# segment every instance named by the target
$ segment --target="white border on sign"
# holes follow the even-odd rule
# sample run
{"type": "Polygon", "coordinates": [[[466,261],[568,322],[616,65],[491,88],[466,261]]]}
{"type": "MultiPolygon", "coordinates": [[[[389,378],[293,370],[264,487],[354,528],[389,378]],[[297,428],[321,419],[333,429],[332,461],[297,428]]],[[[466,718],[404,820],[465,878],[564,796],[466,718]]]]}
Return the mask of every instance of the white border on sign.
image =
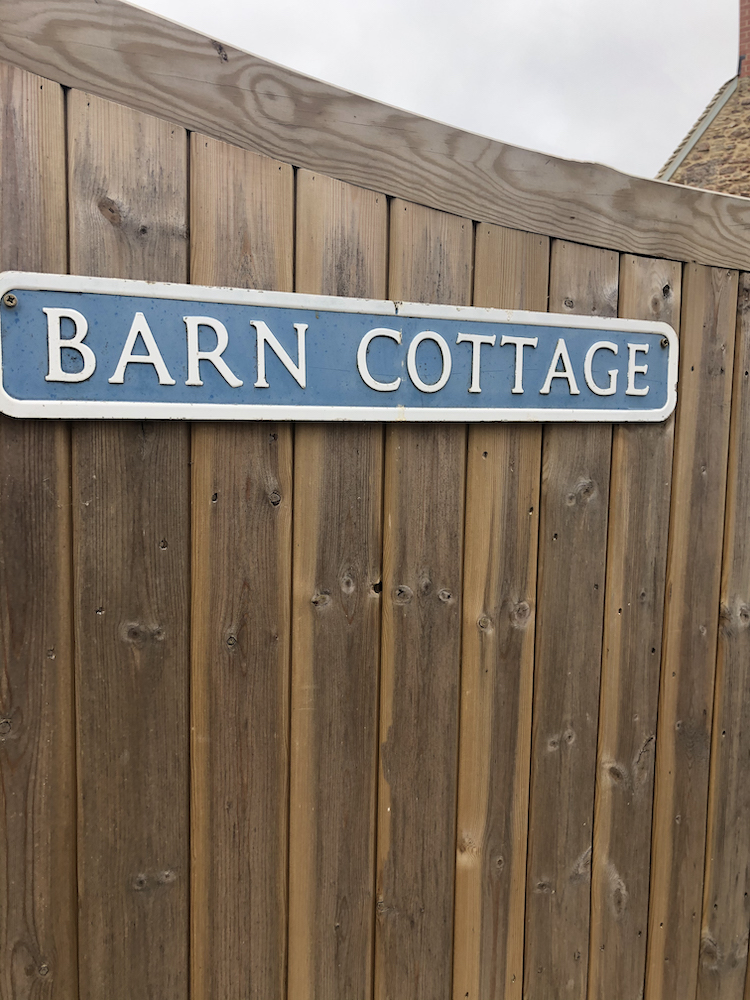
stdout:
{"type": "Polygon", "coordinates": [[[675,408],[679,349],[677,334],[669,324],[659,322],[457,306],[351,298],[94,277],[11,271],[0,273],[0,300],[8,291],[40,291],[94,293],[227,304],[308,309],[320,312],[350,313],[494,323],[654,334],[667,338],[669,351],[667,403],[658,410],[503,408],[426,408],[400,405],[363,407],[196,403],[18,400],[7,394],[2,383],[1,337],[0,342],[0,412],[17,418],[237,420],[309,421],[510,422],[657,422],[665,420],[675,408]]]}

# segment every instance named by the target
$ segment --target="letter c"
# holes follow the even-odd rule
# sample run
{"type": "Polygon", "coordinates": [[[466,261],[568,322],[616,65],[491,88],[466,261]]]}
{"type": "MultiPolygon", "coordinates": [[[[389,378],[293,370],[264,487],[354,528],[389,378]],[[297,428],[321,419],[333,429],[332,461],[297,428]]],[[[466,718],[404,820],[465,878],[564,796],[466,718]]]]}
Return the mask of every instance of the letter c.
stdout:
{"type": "Polygon", "coordinates": [[[400,330],[393,330],[385,328],[375,328],[367,333],[360,342],[357,353],[357,367],[360,375],[368,387],[380,392],[396,391],[401,383],[401,376],[388,383],[381,382],[373,378],[367,366],[367,352],[370,342],[378,337],[388,337],[400,345],[402,340],[402,334],[400,330]]]}

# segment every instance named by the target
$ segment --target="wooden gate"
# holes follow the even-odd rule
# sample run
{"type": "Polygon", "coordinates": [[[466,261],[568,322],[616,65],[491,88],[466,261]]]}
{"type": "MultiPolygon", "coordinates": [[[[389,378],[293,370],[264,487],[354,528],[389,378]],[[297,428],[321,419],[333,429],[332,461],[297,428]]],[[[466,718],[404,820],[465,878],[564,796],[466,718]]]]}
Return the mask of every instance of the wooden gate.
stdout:
{"type": "MultiPolygon", "coordinates": [[[[620,232],[595,245],[437,210],[252,152],[1,63],[0,266],[21,269],[668,321],[680,333],[681,361],[677,416],[659,425],[424,425],[0,421],[0,998],[211,1000],[419,1000],[743,998],[747,993],[750,706],[750,275],[738,271],[738,248],[678,253],[634,254],[620,232]]],[[[750,220],[742,201],[701,194],[707,206],[750,220]]]]}

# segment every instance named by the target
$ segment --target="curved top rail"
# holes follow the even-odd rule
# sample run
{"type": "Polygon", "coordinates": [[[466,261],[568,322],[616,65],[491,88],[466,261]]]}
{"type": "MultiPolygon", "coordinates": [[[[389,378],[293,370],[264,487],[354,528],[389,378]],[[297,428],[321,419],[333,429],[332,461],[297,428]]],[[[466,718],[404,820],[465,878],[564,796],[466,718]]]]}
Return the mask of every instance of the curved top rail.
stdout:
{"type": "Polygon", "coordinates": [[[625,252],[750,270],[750,200],[630,176],[601,165],[567,160],[513,146],[454,128],[339,89],[222,43],[119,0],[0,0],[0,59],[69,87],[79,88],[236,145],[373,190],[474,219],[625,252]]]}

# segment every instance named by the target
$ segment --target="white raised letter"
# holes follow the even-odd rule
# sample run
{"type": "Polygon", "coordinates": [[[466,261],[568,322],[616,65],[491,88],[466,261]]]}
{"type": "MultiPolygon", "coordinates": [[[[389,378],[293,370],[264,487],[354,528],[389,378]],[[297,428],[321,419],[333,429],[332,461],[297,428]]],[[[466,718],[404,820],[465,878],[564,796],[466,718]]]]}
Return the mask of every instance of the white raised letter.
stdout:
{"type": "Polygon", "coordinates": [[[637,396],[644,396],[648,394],[650,386],[648,386],[638,389],[635,388],[635,376],[637,373],[646,374],[648,370],[648,365],[635,365],[636,355],[639,352],[647,354],[649,350],[649,344],[640,344],[628,343],[629,356],[628,363],[628,374],[626,395],[637,396]]]}
{"type": "Polygon", "coordinates": [[[385,328],[375,328],[367,333],[360,342],[357,353],[357,364],[358,370],[363,380],[368,387],[381,392],[394,391],[398,388],[401,382],[401,377],[397,377],[394,381],[387,383],[380,382],[373,378],[369,371],[367,364],[367,352],[370,342],[377,337],[388,337],[400,345],[402,340],[402,334],[400,330],[393,330],[385,328]]]}
{"type": "Polygon", "coordinates": [[[501,340],[501,347],[507,344],[515,345],[515,378],[514,385],[511,391],[514,394],[522,394],[524,390],[522,382],[523,374],[523,347],[529,346],[536,348],[538,343],[538,338],[533,338],[513,337],[504,335],[501,340]]]}
{"type": "Polygon", "coordinates": [[[420,333],[412,340],[407,353],[407,369],[412,382],[421,392],[432,393],[438,391],[446,384],[451,373],[452,361],[450,350],[447,343],[443,337],[433,331],[425,331],[420,333]],[[422,381],[417,371],[416,362],[416,352],[419,345],[426,340],[431,340],[438,344],[442,357],[442,370],[440,378],[433,384],[428,384],[422,381]]]}
{"type": "Polygon", "coordinates": [[[480,383],[480,352],[482,343],[494,346],[496,342],[496,335],[488,335],[468,334],[458,333],[456,344],[467,342],[472,343],[472,374],[469,392],[477,393],[481,392],[480,383]]]}
{"type": "Polygon", "coordinates": [[[228,333],[224,324],[213,318],[198,316],[188,316],[183,317],[187,330],[188,356],[188,378],[185,384],[198,386],[203,385],[200,375],[200,360],[210,361],[225,380],[231,387],[236,388],[243,385],[243,381],[236,377],[221,356],[228,345],[228,333]],[[217,345],[212,351],[199,351],[199,326],[207,326],[214,330],[217,338],[217,345]]]}
{"type": "Polygon", "coordinates": [[[540,390],[540,394],[549,394],[552,378],[563,378],[568,380],[570,394],[579,394],[580,391],[577,386],[565,340],[559,337],[555,351],[543,386],[540,390]],[[557,362],[562,359],[563,365],[563,369],[559,371],[556,370],[557,362]]]}
{"type": "Polygon", "coordinates": [[[257,337],[257,355],[258,377],[253,386],[259,388],[268,388],[269,384],[266,379],[265,366],[265,344],[269,345],[281,362],[302,388],[306,388],[306,369],[305,336],[308,324],[293,324],[298,340],[298,365],[294,364],[291,358],[264,321],[251,321],[251,325],[256,329],[257,337]]]}
{"type": "Polygon", "coordinates": [[[113,384],[123,384],[126,366],[131,363],[144,363],[153,365],[158,375],[159,385],[174,385],[175,381],[170,375],[144,314],[137,311],[133,321],[114,374],[108,381],[113,384]],[[139,334],[148,352],[146,355],[136,355],[132,353],[133,348],[139,334]]]}
{"type": "Polygon", "coordinates": [[[80,382],[89,378],[95,372],[96,360],[93,350],[83,343],[88,330],[87,319],[75,309],[57,308],[43,308],[43,312],[47,315],[48,331],[48,374],[44,377],[47,381],[70,382],[80,382]],[[61,360],[61,350],[64,346],[78,352],[83,360],[83,369],[79,372],[67,372],[62,369],[61,360]],[[62,339],[61,334],[61,320],[64,318],[72,320],[75,327],[74,337],[62,339]]]}
{"type": "Polygon", "coordinates": [[[603,341],[594,343],[587,352],[584,363],[584,371],[586,383],[591,391],[600,396],[606,396],[615,394],[617,381],[618,369],[611,369],[607,371],[610,378],[609,387],[604,389],[597,385],[593,377],[592,366],[595,353],[601,349],[606,349],[617,355],[618,351],[618,347],[615,343],[603,341]]]}

